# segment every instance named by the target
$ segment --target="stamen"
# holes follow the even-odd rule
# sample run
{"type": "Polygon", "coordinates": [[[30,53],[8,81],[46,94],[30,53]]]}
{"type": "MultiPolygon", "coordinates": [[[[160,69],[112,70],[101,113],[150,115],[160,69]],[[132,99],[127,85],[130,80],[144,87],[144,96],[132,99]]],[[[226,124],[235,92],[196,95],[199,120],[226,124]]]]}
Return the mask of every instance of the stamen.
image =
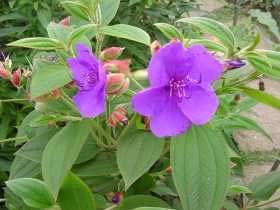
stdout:
{"type": "Polygon", "coordinates": [[[79,86],[81,90],[88,90],[92,88],[96,83],[98,80],[98,75],[96,73],[92,73],[86,72],[88,73],[84,73],[81,77],[81,80],[80,81],[76,81],[77,85],[79,86]]]}

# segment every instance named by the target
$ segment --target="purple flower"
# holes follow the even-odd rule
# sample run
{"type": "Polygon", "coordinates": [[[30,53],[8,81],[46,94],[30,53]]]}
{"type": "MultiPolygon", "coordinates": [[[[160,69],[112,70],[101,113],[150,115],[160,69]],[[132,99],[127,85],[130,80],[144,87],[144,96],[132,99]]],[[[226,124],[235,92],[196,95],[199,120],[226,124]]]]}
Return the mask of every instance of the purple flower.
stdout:
{"type": "Polygon", "coordinates": [[[77,44],[76,48],[77,54],[77,58],[69,58],[67,61],[72,71],[73,78],[79,90],[77,94],[73,98],[75,104],[78,108],[82,116],[88,118],[96,117],[97,116],[104,112],[105,102],[105,97],[106,75],[101,63],[94,55],[89,48],[82,44],[77,44]]]}
{"type": "Polygon", "coordinates": [[[157,137],[172,136],[185,132],[192,124],[201,125],[207,123],[212,117],[217,109],[219,103],[214,91],[211,86],[212,82],[219,79],[223,70],[223,66],[201,45],[195,45],[187,49],[179,42],[175,42],[167,45],[160,49],[152,58],[149,65],[148,70],[149,79],[151,87],[138,93],[133,97],[132,102],[133,109],[137,112],[143,115],[151,118],[150,129],[157,137]]]}

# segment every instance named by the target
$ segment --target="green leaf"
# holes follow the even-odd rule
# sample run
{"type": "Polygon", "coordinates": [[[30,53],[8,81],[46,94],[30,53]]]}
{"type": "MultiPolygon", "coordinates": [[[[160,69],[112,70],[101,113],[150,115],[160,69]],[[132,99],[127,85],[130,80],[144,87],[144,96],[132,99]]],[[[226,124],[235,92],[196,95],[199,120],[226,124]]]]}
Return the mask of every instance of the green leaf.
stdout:
{"type": "Polygon", "coordinates": [[[79,177],[88,177],[107,176],[116,173],[118,173],[118,170],[116,162],[116,158],[114,153],[110,154],[110,153],[103,152],[103,153],[98,154],[96,158],[85,163],[74,167],[73,170],[79,177]]]}
{"type": "Polygon", "coordinates": [[[260,176],[256,178],[250,183],[249,188],[251,189],[252,193],[250,196],[254,199],[259,201],[264,200],[268,200],[276,191],[276,190],[280,188],[280,171],[274,171],[276,172],[271,172],[264,175],[260,176]]]}
{"type": "Polygon", "coordinates": [[[230,52],[234,52],[233,51],[235,48],[236,43],[235,38],[231,30],[225,25],[219,22],[212,19],[207,18],[203,17],[192,17],[190,18],[184,18],[177,21],[179,22],[183,22],[191,24],[201,29],[203,32],[208,33],[218,38],[222,43],[225,47],[227,47],[230,52]]]}
{"type": "Polygon", "coordinates": [[[41,96],[61,87],[62,87],[72,81],[72,77],[70,71],[68,67],[64,65],[53,64],[44,67],[40,69],[33,75],[31,85],[31,97],[34,98],[41,96]]]}
{"type": "Polygon", "coordinates": [[[181,199],[181,202],[185,210],[219,210],[223,203],[226,194],[230,172],[229,167],[229,158],[227,154],[227,150],[225,144],[225,140],[219,132],[206,127],[198,127],[194,126],[185,134],[171,139],[171,166],[173,170],[173,176],[174,182],[181,199]]]}
{"type": "Polygon", "coordinates": [[[238,194],[236,195],[243,193],[247,194],[251,194],[252,192],[248,187],[239,185],[231,185],[229,189],[229,193],[232,194],[236,194],[234,195],[238,194]]]}
{"type": "Polygon", "coordinates": [[[276,109],[280,110],[280,99],[277,98],[269,94],[262,91],[257,90],[249,87],[241,87],[241,91],[248,96],[256,100],[257,101],[272,107],[276,109]]]}
{"type": "Polygon", "coordinates": [[[121,201],[121,202],[117,208],[115,209],[118,210],[132,210],[136,208],[145,206],[150,207],[156,207],[169,208],[169,205],[165,202],[156,197],[145,195],[133,195],[135,196],[130,196],[121,201]]]}
{"type": "Polygon", "coordinates": [[[101,22],[102,25],[108,25],[113,19],[117,13],[120,4],[120,0],[101,0],[100,3],[101,22]]]}
{"type": "Polygon", "coordinates": [[[261,73],[276,79],[280,79],[280,71],[272,67],[271,63],[270,63],[268,58],[264,55],[260,54],[261,53],[249,52],[245,57],[256,70],[257,71],[261,73]]]}
{"type": "Polygon", "coordinates": [[[224,206],[225,210],[238,210],[240,209],[236,206],[237,205],[232,202],[230,201],[225,201],[224,206]]]}
{"type": "Polygon", "coordinates": [[[16,156],[14,160],[13,161],[10,172],[9,180],[12,180],[18,178],[24,178],[28,177],[32,178],[35,177],[41,173],[41,168],[39,163],[35,162],[19,156],[16,156]]]}
{"type": "Polygon", "coordinates": [[[52,22],[48,25],[47,29],[48,33],[48,34],[50,38],[58,40],[63,43],[67,42],[66,41],[65,37],[67,37],[71,32],[71,31],[70,27],[67,27],[61,24],[52,22]]]}
{"type": "Polygon", "coordinates": [[[59,41],[55,39],[48,38],[42,37],[37,37],[33,38],[26,38],[13,42],[9,43],[8,46],[11,46],[28,48],[40,50],[51,50],[62,49],[64,48],[63,44],[59,41]]]}
{"type": "Polygon", "coordinates": [[[138,42],[150,46],[150,36],[143,30],[139,28],[133,26],[122,24],[116,24],[118,25],[100,27],[102,28],[99,30],[104,34],[115,37],[122,38],[138,42]]]}
{"type": "Polygon", "coordinates": [[[223,123],[223,128],[232,128],[237,129],[235,128],[242,129],[246,129],[253,130],[262,134],[266,137],[271,141],[272,141],[272,137],[261,127],[253,120],[247,117],[240,115],[232,115],[234,116],[229,116],[231,117],[227,120],[224,120],[223,123]]]}
{"type": "Polygon", "coordinates": [[[26,159],[28,159],[34,162],[41,163],[42,155],[43,151],[45,147],[49,141],[57,131],[57,129],[50,129],[42,134],[32,138],[33,139],[31,139],[15,153],[15,155],[20,156],[26,159]]]}
{"type": "Polygon", "coordinates": [[[134,209],[135,210],[173,210],[171,209],[164,208],[150,207],[142,207],[134,209]]]}
{"type": "Polygon", "coordinates": [[[225,47],[222,45],[216,42],[210,40],[204,39],[191,39],[189,43],[192,44],[201,44],[203,45],[211,51],[226,53],[227,51],[226,47],[225,47]]]}
{"type": "Polygon", "coordinates": [[[88,25],[84,25],[76,29],[70,33],[67,39],[67,45],[70,46],[71,46],[76,42],[85,36],[86,33],[90,31],[92,35],[93,34],[97,33],[96,32],[96,25],[94,24],[86,24],[88,25]]]}
{"type": "Polygon", "coordinates": [[[271,75],[267,75],[270,76],[276,79],[280,79],[280,52],[273,51],[267,50],[257,50],[257,53],[261,54],[265,56],[266,60],[270,65],[271,67],[271,75]]]}
{"type": "Polygon", "coordinates": [[[165,23],[158,23],[154,24],[166,37],[170,39],[175,38],[180,39],[178,40],[182,40],[184,39],[183,35],[175,26],[165,23]]]}
{"type": "Polygon", "coordinates": [[[119,145],[117,149],[117,158],[118,166],[123,177],[125,182],[125,186],[126,190],[139,178],[148,171],[151,166],[158,160],[160,156],[164,146],[164,140],[160,140],[155,137],[151,133],[143,131],[135,131],[130,132],[122,138],[119,145]]]}
{"type": "Polygon", "coordinates": [[[87,13],[86,8],[84,8],[84,5],[79,3],[80,2],[66,1],[62,1],[61,3],[67,12],[68,12],[75,17],[80,18],[80,19],[88,21],[89,19],[89,17],[87,13]]]}
{"type": "Polygon", "coordinates": [[[69,123],[54,136],[50,141],[46,147],[43,153],[42,164],[42,174],[45,181],[52,191],[56,198],[56,196],[64,178],[67,174],[78,157],[81,150],[88,136],[89,132],[89,121],[82,121],[78,122],[69,123]]]}
{"type": "Polygon", "coordinates": [[[26,178],[19,178],[21,179],[16,179],[9,181],[6,182],[8,188],[18,196],[22,198],[25,203],[30,206],[36,208],[47,208],[52,206],[56,203],[51,193],[45,183],[41,181],[36,179],[26,178]]]}
{"type": "Polygon", "coordinates": [[[70,173],[65,179],[60,190],[58,198],[58,202],[61,208],[61,210],[96,210],[95,200],[91,191],[85,183],[78,177],[72,173],[70,173]]]}

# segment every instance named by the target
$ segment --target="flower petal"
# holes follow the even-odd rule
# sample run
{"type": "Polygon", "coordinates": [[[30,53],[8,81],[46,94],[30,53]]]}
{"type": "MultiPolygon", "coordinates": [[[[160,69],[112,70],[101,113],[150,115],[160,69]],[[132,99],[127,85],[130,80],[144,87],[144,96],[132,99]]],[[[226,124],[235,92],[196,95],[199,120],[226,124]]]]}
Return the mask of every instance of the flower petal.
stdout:
{"type": "Polygon", "coordinates": [[[104,112],[105,102],[105,83],[101,82],[100,81],[93,89],[89,91],[79,91],[73,98],[75,104],[79,110],[82,116],[82,117],[91,118],[95,117],[99,115],[104,112]]]}
{"type": "Polygon", "coordinates": [[[203,45],[194,45],[188,49],[187,53],[191,55],[193,61],[192,64],[191,68],[189,68],[189,77],[194,80],[201,80],[202,85],[209,86],[214,81],[220,78],[221,75],[223,71],[223,66],[203,45]]]}
{"type": "Polygon", "coordinates": [[[158,137],[175,136],[179,134],[184,133],[190,126],[191,128],[191,123],[187,117],[186,117],[178,106],[176,100],[168,100],[168,102],[164,105],[164,109],[152,116],[150,126],[152,133],[158,137]]]}
{"type": "Polygon", "coordinates": [[[134,110],[135,111],[145,116],[151,116],[159,110],[163,109],[165,105],[169,98],[168,97],[168,93],[165,87],[158,87],[156,88],[149,88],[145,90],[139,92],[133,96],[132,101],[132,106],[134,110]]]}
{"type": "Polygon", "coordinates": [[[178,102],[178,105],[181,109],[184,114],[189,118],[191,122],[197,125],[201,125],[209,122],[215,113],[218,107],[219,103],[217,96],[216,96],[214,91],[209,89],[205,89],[199,86],[190,86],[187,91],[191,92],[190,93],[190,97],[184,99],[180,102],[178,102]]]}
{"type": "Polygon", "coordinates": [[[80,43],[79,43],[77,44],[76,45],[76,49],[77,57],[82,58],[90,56],[94,58],[96,61],[97,59],[94,54],[93,54],[91,49],[84,44],[80,43]]]}
{"type": "Polygon", "coordinates": [[[182,43],[180,42],[174,42],[166,45],[162,48],[153,56],[151,60],[148,68],[149,80],[152,86],[163,86],[168,84],[171,78],[178,80],[184,79],[188,72],[188,70],[191,66],[191,57],[186,51],[182,43]]]}

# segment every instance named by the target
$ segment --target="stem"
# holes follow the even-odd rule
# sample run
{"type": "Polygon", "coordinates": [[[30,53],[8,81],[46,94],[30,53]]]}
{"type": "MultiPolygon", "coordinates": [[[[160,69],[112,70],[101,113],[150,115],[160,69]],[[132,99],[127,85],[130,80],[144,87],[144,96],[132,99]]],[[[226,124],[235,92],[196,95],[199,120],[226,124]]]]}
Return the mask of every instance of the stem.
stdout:
{"type": "Polygon", "coordinates": [[[62,89],[61,92],[61,98],[65,104],[67,104],[74,112],[79,113],[79,111],[75,105],[74,105],[72,100],[62,89]]]}
{"type": "Polygon", "coordinates": [[[111,206],[103,210],[111,210],[117,207],[117,205],[112,205],[114,206],[111,206]]]}
{"type": "Polygon", "coordinates": [[[0,100],[0,102],[5,103],[14,102],[18,102],[29,101],[29,99],[6,99],[4,100],[0,100]]]}
{"type": "Polygon", "coordinates": [[[98,133],[102,134],[106,139],[107,140],[114,145],[116,144],[116,140],[114,139],[109,135],[108,134],[100,125],[94,122],[92,124],[94,128],[98,131],[98,133]]]}
{"type": "Polygon", "coordinates": [[[28,140],[28,137],[27,136],[23,136],[21,137],[17,137],[4,139],[0,140],[0,143],[4,143],[9,142],[20,140],[28,140]]]}
{"type": "Polygon", "coordinates": [[[262,207],[276,202],[280,201],[280,197],[275,199],[274,199],[270,201],[265,202],[261,204],[258,204],[253,206],[247,207],[249,208],[262,207]]]}

